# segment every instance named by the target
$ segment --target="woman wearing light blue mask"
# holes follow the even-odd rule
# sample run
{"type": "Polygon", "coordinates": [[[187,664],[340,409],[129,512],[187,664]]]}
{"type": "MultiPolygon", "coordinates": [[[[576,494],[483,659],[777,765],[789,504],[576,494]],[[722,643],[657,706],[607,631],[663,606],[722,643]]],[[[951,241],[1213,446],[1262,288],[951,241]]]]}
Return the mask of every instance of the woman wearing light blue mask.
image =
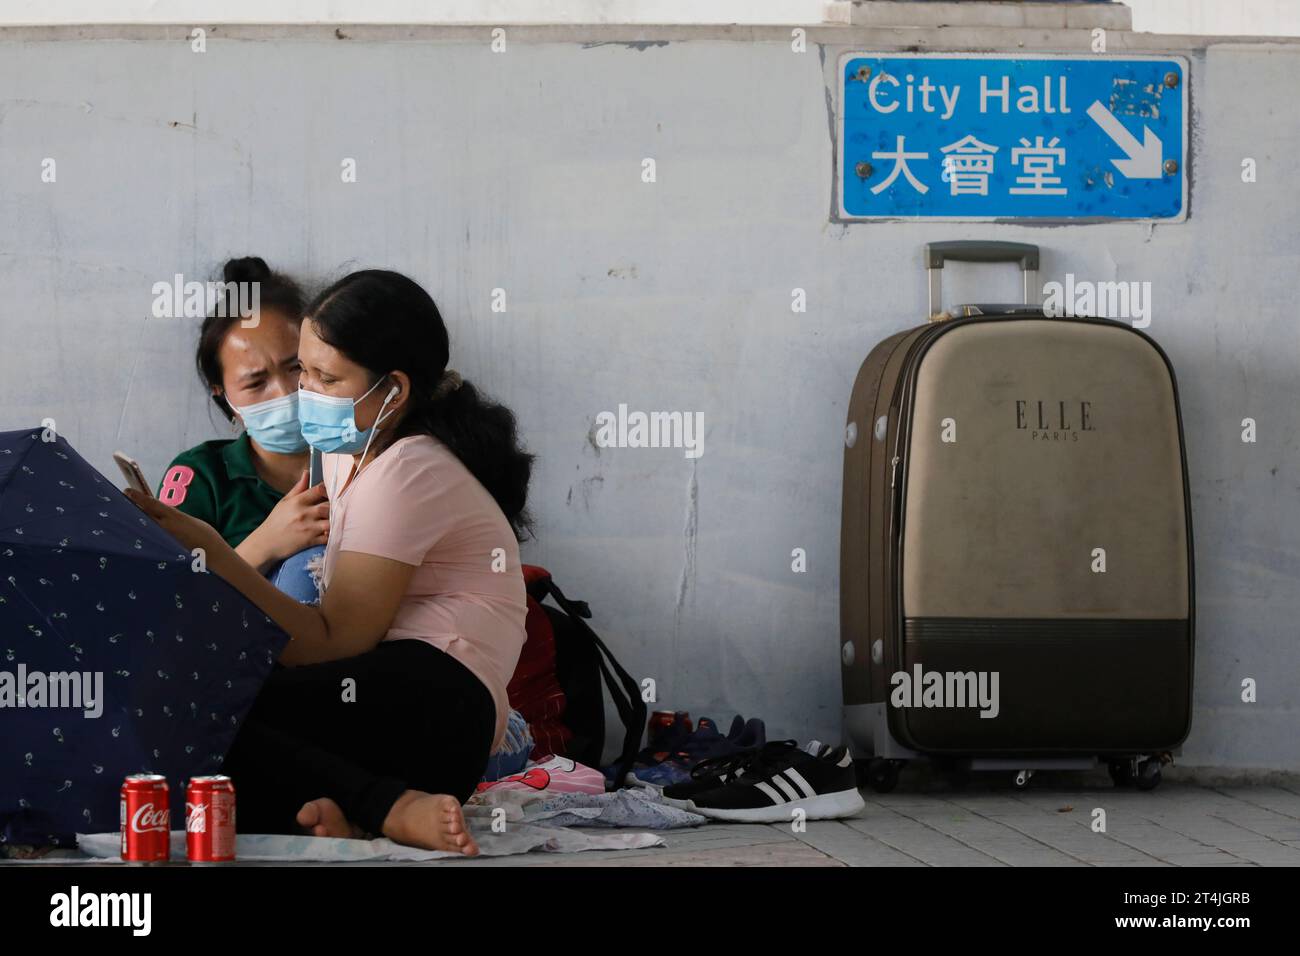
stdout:
{"type": "Polygon", "coordinates": [[[210,570],[243,593],[287,632],[291,640],[227,754],[222,768],[240,787],[240,832],[265,833],[303,831],[328,838],[380,834],[398,843],[471,855],[478,852],[461,810],[482,777],[492,754],[504,751],[510,714],[507,690],[525,640],[526,596],[518,546],[529,525],[526,503],[533,458],[520,445],[514,415],[449,367],[450,343],[446,326],[430,294],[409,277],[381,269],[348,275],[321,293],[305,314],[297,350],[302,366],[299,418],[305,438],[324,453],[324,477],[335,513],[325,554],[319,607],[295,601],[252,571],[210,526],[133,493],[128,496],[188,548],[203,547],[210,570]],[[355,697],[338,691],[349,683],[359,691],[355,697]]]}
{"type": "Polygon", "coordinates": [[[325,543],[328,531],[328,506],[324,488],[307,488],[308,446],[299,426],[297,385],[300,372],[297,351],[303,295],[294,280],[272,272],[261,258],[251,257],[226,262],[222,276],[226,283],[258,283],[258,310],[246,319],[234,303],[208,317],[201,327],[196,366],[215,403],[226,419],[243,427],[237,438],[206,441],[178,455],[165,472],[158,491],[160,501],[212,525],[247,563],[268,574],[284,559],[325,543]]]}

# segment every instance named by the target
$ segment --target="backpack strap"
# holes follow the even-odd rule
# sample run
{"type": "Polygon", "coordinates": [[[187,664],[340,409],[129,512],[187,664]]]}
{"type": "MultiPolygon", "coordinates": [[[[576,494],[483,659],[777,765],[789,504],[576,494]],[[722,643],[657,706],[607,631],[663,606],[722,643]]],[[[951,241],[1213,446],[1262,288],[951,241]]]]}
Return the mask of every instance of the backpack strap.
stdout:
{"type": "Polygon", "coordinates": [[[641,697],[640,686],[618,662],[605,644],[586,622],[592,615],[586,602],[568,599],[552,580],[546,582],[550,594],[561,608],[572,618],[575,624],[592,642],[599,652],[598,661],[604,681],[625,728],[625,734],[622,749],[616,764],[615,788],[621,787],[635,760],[646,721],[646,706],[641,697]]]}

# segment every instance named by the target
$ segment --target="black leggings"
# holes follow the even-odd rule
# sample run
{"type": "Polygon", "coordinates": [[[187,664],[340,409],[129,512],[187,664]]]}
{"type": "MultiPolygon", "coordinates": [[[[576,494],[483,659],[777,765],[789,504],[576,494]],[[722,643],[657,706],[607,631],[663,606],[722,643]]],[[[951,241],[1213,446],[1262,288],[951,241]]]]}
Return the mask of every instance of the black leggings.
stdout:
{"type": "Polygon", "coordinates": [[[375,650],[351,658],[292,668],[277,667],[265,683],[225,758],[222,772],[232,777],[237,793],[237,831],[243,833],[296,833],[296,813],[310,800],[328,796],[339,804],[349,821],[377,837],[394,802],[407,788],[452,795],[464,804],[485,772],[496,724],[495,703],[486,686],[458,660],[423,640],[402,639],[382,642],[375,650]],[[355,689],[345,699],[344,680],[355,680],[355,689]]]}

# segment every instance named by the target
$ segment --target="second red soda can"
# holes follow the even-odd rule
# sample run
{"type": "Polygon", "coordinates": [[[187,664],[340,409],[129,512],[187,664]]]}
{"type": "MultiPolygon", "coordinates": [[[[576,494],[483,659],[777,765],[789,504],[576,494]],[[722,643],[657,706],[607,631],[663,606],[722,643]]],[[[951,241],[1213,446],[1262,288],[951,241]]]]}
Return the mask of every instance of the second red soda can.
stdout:
{"type": "Polygon", "coordinates": [[[187,858],[192,863],[216,863],[233,861],[235,857],[236,830],[235,825],[235,792],[233,782],[227,775],[192,777],[186,791],[187,858]]]}

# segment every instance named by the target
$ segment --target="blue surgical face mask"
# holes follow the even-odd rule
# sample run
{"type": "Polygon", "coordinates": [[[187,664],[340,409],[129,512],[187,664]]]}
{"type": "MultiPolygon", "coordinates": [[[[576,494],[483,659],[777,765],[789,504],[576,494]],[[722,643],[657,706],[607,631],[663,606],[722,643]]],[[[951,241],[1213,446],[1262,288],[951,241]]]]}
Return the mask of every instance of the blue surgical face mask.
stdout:
{"type": "Polygon", "coordinates": [[[324,453],[364,454],[375,431],[385,418],[384,410],[392,396],[386,398],[373,425],[361,432],[357,429],[355,421],[355,406],[364,400],[382,383],[383,378],[357,399],[329,396],[300,388],[298,393],[299,415],[301,434],[312,447],[324,453]]]}
{"type": "Polygon", "coordinates": [[[246,406],[231,406],[239,415],[250,438],[267,451],[276,453],[289,454],[300,452],[306,449],[307,443],[300,428],[298,413],[298,393],[290,393],[283,396],[246,406]]]}

